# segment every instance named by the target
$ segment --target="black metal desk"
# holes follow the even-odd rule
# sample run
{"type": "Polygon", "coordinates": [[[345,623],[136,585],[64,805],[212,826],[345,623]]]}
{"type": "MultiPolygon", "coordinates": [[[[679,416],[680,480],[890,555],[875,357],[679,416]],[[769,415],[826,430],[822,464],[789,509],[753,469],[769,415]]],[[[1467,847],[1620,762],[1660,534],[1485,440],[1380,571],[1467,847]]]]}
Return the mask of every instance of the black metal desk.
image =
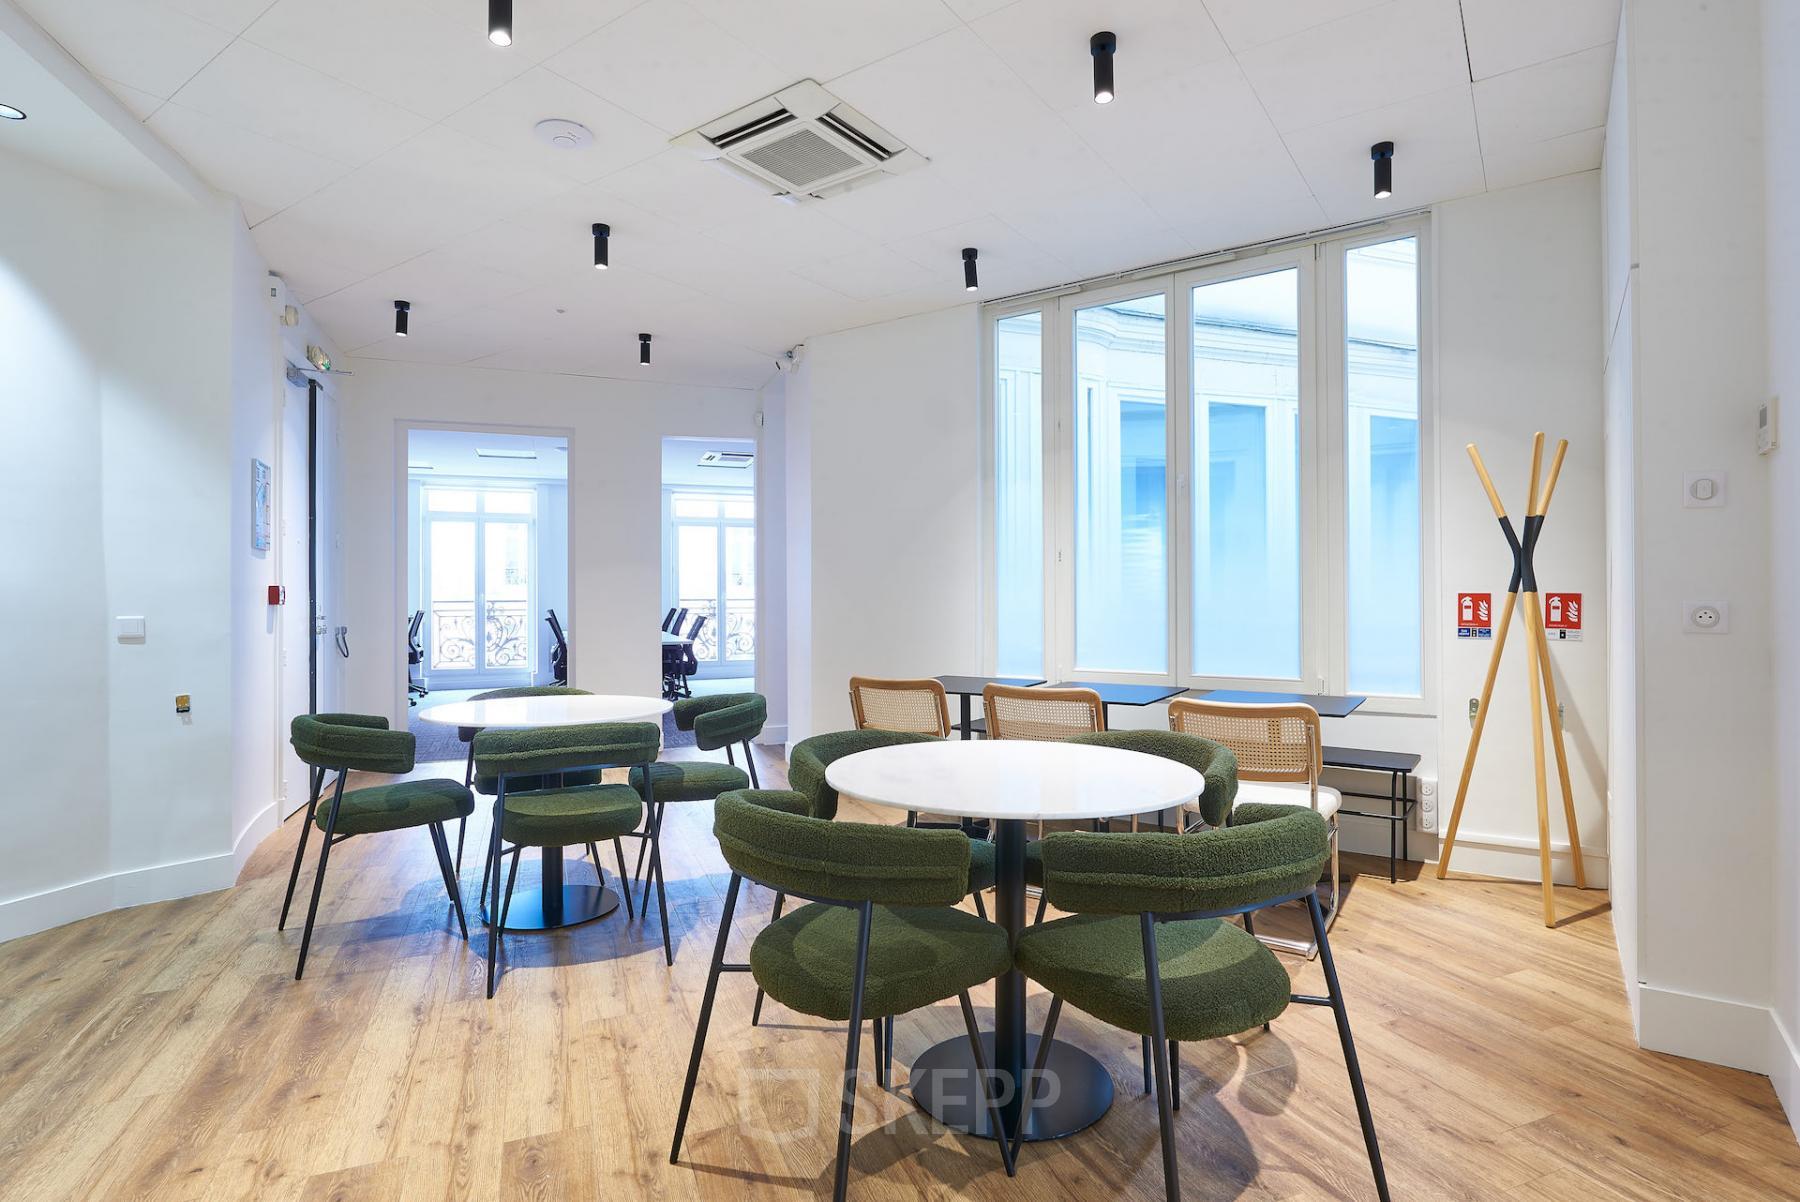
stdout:
{"type": "Polygon", "coordinates": [[[988,683],[1011,687],[1032,687],[1045,683],[1042,679],[1031,678],[940,675],[935,678],[949,694],[958,695],[960,699],[960,721],[952,727],[964,741],[977,734],[985,735],[985,720],[975,720],[972,715],[972,697],[980,696],[988,683]]]}

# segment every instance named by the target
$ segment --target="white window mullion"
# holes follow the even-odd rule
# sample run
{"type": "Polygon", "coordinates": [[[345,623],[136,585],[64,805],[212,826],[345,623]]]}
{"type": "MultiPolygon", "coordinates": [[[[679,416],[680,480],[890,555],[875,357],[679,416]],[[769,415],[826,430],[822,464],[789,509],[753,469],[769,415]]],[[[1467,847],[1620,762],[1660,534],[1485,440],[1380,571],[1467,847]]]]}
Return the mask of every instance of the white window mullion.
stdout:
{"type": "Polygon", "coordinates": [[[1316,474],[1319,492],[1313,509],[1315,545],[1324,551],[1312,561],[1324,566],[1319,588],[1314,591],[1317,604],[1317,650],[1313,683],[1324,692],[1344,692],[1347,676],[1347,556],[1344,501],[1346,494],[1344,274],[1341,245],[1328,243],[1320,248],[1317,264],[1317,336],[1311,342],[1318,369],[1314,427],[1317,432],[1319,461],[1323,470],[1316,474]]]}

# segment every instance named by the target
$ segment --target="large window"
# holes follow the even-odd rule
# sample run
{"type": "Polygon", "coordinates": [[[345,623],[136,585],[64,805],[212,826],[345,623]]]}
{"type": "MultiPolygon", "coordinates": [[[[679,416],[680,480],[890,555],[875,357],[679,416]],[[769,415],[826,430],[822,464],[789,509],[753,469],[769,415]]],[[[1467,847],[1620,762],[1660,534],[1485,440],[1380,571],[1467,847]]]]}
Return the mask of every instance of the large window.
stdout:
{"type": "Polygon", "coordinates": [[[1421,310],[1421,230],[1294,246],[1209,267],[997,310],[990,326],[995,667],[1001,673],[1354,692],[1393,699],[1403,707],[1424,693],[1421,310]]]}

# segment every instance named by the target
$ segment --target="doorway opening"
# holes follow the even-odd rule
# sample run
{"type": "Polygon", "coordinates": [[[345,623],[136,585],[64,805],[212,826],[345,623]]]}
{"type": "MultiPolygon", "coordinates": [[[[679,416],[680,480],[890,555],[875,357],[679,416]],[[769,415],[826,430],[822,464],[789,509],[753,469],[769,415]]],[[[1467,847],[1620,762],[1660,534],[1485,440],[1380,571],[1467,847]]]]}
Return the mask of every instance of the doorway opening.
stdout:
{"type": "Polygon", "coordinates": [[[757,609],[754,443],[748,440],[669,437],[662,442],[664,689],[673,696],[744,692],[754,689],[757,609]]]}
{"type": "Polygon", "coordinates": [[[415,427],[407,432],[407,592],[402,622],[413,730],[420,739],[418,759],[462,758],[454,730],[418,721],[416,709],[503,687],[567,683],[572,624],[568,562],[568,437],[415,427]]]}

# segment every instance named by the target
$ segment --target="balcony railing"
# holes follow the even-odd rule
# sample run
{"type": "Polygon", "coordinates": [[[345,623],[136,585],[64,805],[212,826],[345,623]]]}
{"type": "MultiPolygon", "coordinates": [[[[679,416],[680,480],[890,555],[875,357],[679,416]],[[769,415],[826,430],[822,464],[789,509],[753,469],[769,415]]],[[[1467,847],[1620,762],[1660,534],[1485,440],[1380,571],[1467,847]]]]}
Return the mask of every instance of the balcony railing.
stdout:
{"type": "MultiPolygon", "coordinates": [[[[755,599],[734,599],[727,602],[723,634],[723,662],[739,662],[753,660],[755,656],[755,599]]],[[[695,659],[702,664],[721,662],[720,634],[715,598],[683,598],[677,604],[690,610],[683,630],[690,628],[695,617],[701,614],[707,615],[708,620],[694,646],[695,659]]]]}
{"type": "Polygon", "coordinates": [[[483,652],[481,665],[476,663],[475,603],[471,600],[434,600],[431,611],[431,649],[430,666],[433,671],[451,671],[529,669],[532,665],[531,627],[528,602],[521,600],[499,600],[486,602],[482,635],[483,652]]]}

